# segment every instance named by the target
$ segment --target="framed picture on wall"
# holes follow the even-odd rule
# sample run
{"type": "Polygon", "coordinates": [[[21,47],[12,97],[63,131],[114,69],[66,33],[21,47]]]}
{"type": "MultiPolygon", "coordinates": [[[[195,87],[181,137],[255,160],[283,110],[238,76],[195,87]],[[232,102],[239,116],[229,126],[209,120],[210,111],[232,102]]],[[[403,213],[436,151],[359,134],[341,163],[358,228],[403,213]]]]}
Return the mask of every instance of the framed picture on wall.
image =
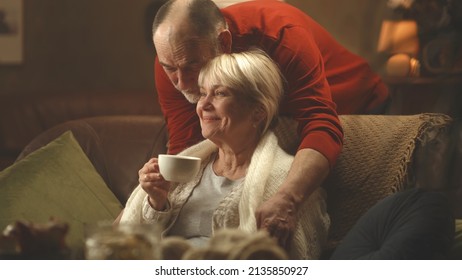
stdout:
{"type": "Polygon", "coordinates": [[[21,64],[23,61],[23,0],[0,0],[0,64],[21,64]]]}

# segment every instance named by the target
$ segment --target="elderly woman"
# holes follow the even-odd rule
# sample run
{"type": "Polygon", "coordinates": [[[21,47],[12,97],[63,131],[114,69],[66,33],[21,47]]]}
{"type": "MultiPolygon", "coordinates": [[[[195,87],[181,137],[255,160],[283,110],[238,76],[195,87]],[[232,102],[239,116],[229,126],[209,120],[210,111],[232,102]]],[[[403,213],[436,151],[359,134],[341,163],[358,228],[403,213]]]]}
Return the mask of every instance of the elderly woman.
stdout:
{"type": "MultiPolygon", "coordinates": [[[[213,234],[214,230],[221,228],[237,228],[250,233],[257,231],[255,211],[260,204],[276,192],[289,171],[293,158],[279,147],[277,138],[271,130],[277,113],[278,104],[283,92],[283,82],[278,68],[272,60],[261,51],[253,50],[247,52],[221,55],[213,59],[201,70],[198,81],[201,91],[201,96],[196,108],[205,140],[185,150],[181,154],[202,158],[201,168],[195,179],[187,183],[174,183],[165,181],[159,172],[158,162],[156,158],[151,159],[139,172],[140,184],[131,195],[121,218],[121,222],[152,223],[160,223],[164,228],[164,235],[184,237],[197,246],[203,245],[213,234]]],[[[290,244],[283,244],[288,250],[289,256],[294,259],[318,259],[331,222],[326,211],[323,189],[319,188],[305,201],[298,216],[299,220],[294,236],[290,237],[290,244]]],[[[267,228],[271,235],[283,240],[273,228],[267,228]]]]}

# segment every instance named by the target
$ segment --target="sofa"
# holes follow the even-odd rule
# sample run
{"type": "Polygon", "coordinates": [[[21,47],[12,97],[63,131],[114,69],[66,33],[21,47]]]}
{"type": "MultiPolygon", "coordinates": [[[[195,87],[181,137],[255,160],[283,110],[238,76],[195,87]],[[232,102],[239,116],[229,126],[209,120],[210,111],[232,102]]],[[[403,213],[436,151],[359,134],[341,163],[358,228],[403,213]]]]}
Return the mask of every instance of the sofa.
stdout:
{"type": "Polygon", "coordinates": [[[157,101],[155,91],[115,91],[111,90],[105,91],[70,91],[54,92],[36,92],[6,95],[0,96],[0,171],[13,164],[16,159],[26,145],[35,137],[46,130],[54,126],[68,121],[91,117],[106,116],[139,115],[148,115],[153,116],[160,115],[161,111],[157,101]]]}
{"type": "MultiPolygon", "coordinates": [[[[125,116],[102,116],[78,119],[57,125],[37,136],[24,148],[14,164],[0,173],[0,196],[10,196],[8,214],[0,215],[0,226],[4,227],[15,220],[26,219],[36,222],[46,222],[49,215],[70,223],[70,247],[81,249],[84,239],[85,225],[115,218],[123,207],[138,180],[138,171],[149,158],[165,152],[168,142],[168,133],[162,116],[125,116]],[[32,200],[38,202],[34,211],[30,205],[32,200]],[[25,179],[37,173],[34,179],[25,179]]],[[[331,218],[331,226],[323,258],[329,258],[358,220],[372,207],[384,198],[407,189],[417,188],[442,193],[449,198],[451,213],[456,221],[456,239],[446,255],[437,258],[462,259],[460,242],[462,191],[462,175],[458,171],[462,166],[461,125],[444,114],[420,114],[408,116],[376,115],[348,115],[340,116],[345,135],[343,150],[329,176],[322,187],[327,191],[327,209],[331,218]]],[[[295,153],[298,141],[296,123],[282,118],[275,130],[281,146],[289,153],[295,153]]]]}

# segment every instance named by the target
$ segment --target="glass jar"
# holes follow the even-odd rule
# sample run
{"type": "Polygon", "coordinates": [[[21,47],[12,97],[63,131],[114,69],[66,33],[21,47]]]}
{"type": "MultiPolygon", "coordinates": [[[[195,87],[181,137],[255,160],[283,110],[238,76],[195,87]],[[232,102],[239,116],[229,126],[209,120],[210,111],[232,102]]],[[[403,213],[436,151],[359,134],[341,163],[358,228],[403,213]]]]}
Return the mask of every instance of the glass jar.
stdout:
{"type": "Polygon", "coordinates": [[[160,236],[160,231],[158,225],[138,224],[122,224],[115,226],[111,224],[101,224],[87,227],[87,236],[85,242],[85,258],[89,260],[150,260],[161,259],[160,236]]]}

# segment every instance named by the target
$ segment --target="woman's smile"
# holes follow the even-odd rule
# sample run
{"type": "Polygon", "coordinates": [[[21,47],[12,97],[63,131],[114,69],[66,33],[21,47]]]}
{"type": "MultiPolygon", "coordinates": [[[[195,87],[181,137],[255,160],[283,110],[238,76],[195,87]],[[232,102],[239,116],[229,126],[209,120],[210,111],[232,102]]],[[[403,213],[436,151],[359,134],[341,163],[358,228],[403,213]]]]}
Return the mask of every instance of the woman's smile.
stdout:
{"type": "Polygon", "coordinates": [[[206,116],[202,117],[202,120],[205,122],[209,122],[218,121],[221,119],[218,117],[214,117],[208,116],[204,117],[206,116]]]}

